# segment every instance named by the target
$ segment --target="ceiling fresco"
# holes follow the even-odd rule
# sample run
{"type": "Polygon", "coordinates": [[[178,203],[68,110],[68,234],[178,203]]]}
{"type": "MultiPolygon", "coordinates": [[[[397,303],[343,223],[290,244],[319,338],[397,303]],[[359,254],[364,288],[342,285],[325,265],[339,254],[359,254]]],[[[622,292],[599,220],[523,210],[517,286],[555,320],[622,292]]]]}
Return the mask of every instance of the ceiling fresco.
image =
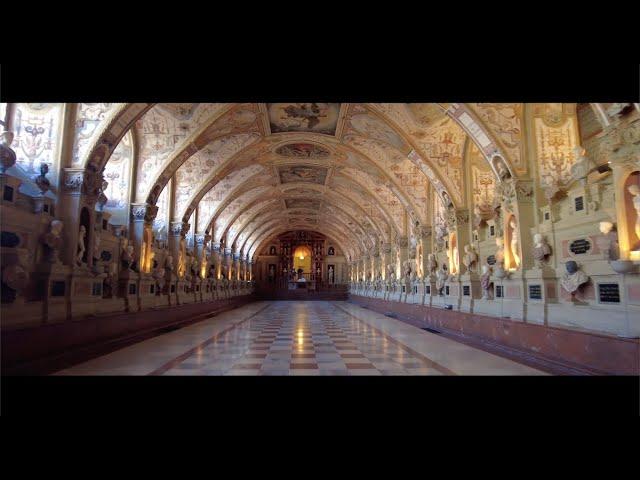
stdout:
{"type": "MultiPolygon", "coordinates": [[[[105,171],[109,176],[108,206],[121,209],[125,218],[127,202],[146,202],[159,206],[153,229],[166,231],[169,222],[191,222],[190,235],[209,229],[215,241],[231,241],[239,248],[249,249],[280,226],[288,225],[291,221],[324,230],[333,228],[350,243],[344,247],[356,253],[366,246],[411,234],[414,220],[426,225],[434,224],[434,198],[448,198],[450,208],[488,208],[497,184],[487,156],[499,150],[516,176],[525,171],[523,147],[524,104],[482,104],[300,103],[269,103],[215,104],[201,103],[155,104],[128,121],[132,131],[115,151],[105,171]],[[261,228],[266,220],[273,227],[261,228]]],[[[81,163],[108,124],[133,104],[80,104],[73,160],[81,163]]],[[[537,145],[542,157],[549,149],[546,144],[537,145]]],[[[47,123],[57,128],[59,114],[47,123]]]]}
{"type": "Polygon", "coordinates": [[[303,158],[325,158],[330,156],[331,152],[327,149],[314,144],[306,143],[292,143],[280,147],[275,150],[277,154],[284,157],[303,158]]]}
{"type": "Polygon", "coordinates": [[[340,103],[269,103],[267,108],[271,133],[296,132],[305,132],[329,135],[335,135],[340,111],[340,103]]]}
{"type": "Polygon", "coordinates": [[[278,169],[281,183],[286,184],[286,183],[303,182],[319,184],[321,185],[325,183],[328,169],[297,166],[283,166],[278,169]]]}
{"type": "Polygon", "coordinates": [[[320,205],[320,200],[310,200],[304,199],[294,198],[292,199],[285,199],[285,202],[287,209],[292,209],[296,208],[297,209],[302,208],[314,210],[318,210],[320,205]]]}

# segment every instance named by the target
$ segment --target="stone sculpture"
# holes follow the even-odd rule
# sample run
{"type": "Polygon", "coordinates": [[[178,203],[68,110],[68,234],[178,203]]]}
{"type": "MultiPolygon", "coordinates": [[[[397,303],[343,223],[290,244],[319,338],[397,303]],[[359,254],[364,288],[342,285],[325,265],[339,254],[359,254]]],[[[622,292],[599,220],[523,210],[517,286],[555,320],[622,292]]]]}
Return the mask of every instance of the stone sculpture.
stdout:
{"type": "Polygon", "coordinates": [[[467,271],[471,272],[477,262],[478,257],[474,250],[472,245],[465,245],[464,249],[465,253],[463,257],[463,263],[467,269],[467,271]]]}
{"type": "Polygon", "coordinates": [[[49,232],[45,233],[42,238],[42,242],[45,247],[45,258],[48,263],[59,263],[59,250],[62,244],[63,240],[61,236],[62,230],[64,225],[62,221],[55,219],[51,221],[49,228],[49,232]]]}
{"type": "Polygon", "coordinates": [[[491,271],[490,266],[486,265],[482,265],[482,274],[480,280],[482,291],[482,299],[489,299],[491,286],[492,285],[491,278],[491,271]]]}
{"type": "Polygon", "coordinates": [[[589,281],[589,276],[582,272],[575,261],[568,261],[565,266],[566,272],[562,276],[560,282],[563,289],[567,292],[573,295],[578,289],[582,285],[589,281]]]}
{"type": "Polygon", "coordinates": [[[436,276],[436,288],[438,292],[439,295],[442,296],[445,283],[449,276],[445,269],[444,270],[444,266],[440,266],[442,267],[437,271],[436,276]]]}
{"type": "MultiPolygon", "coordinates": [[[[636,237],[640,239],[640,186],[635,184],[628,187],[628,191],[633,197],[633,206],[635,210],[636,214],[636,219],[634,229],[636,237]]],[[[630,246],[635,249],[636,245],[635,245],[630,246]]]]}
{"type": "Polygon", "coordinates": [[[551,253],[551,248],[542,234],[536,233],[533,238],[534,240],[533,256],[537,266],[540,267],[544,263],[546,259],[551,253]]]}
{"type": "Polygon", "coordinates": [[[429,275],[433,274],[437,267],[437,262],[435,256],[435,254],[431,253],[429,255],[428,253],[427,264],[427,270],[429,275]]]}
{"type": "Polygon", "coordinates": [[[81,266],[83,262],[83,258],[85,253],[86,247],[85,248],[86,229],[84,225],[80,225],[77,247],[76,262],[77,266],[81,266]]]}

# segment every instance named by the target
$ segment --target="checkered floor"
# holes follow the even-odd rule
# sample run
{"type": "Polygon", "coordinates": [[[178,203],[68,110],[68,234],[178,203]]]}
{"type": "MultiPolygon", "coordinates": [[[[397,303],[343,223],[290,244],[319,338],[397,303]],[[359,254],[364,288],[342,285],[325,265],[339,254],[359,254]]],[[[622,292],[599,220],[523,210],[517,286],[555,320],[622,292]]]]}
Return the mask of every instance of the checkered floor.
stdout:
{"type": "Polygon", "coordinates": [[[164,375],[441,375],[445,372],[427,358],[408,349],[394,340],[357,319],[331,303],[325,302],[274,302],[256,315],[219,336],[215,341],[196,349],[192,355],[174,362],[164,375]]]}

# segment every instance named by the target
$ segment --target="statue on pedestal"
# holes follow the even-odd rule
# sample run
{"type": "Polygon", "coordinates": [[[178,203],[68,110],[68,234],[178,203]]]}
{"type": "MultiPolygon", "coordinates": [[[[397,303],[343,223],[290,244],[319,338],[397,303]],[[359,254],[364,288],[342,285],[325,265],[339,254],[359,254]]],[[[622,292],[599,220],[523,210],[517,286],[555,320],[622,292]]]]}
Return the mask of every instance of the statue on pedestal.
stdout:
{"type": "Polygon", "coordinates": [[[473,249],[472,245],[465,245],[464,249],[465,253],[463,257],[463,262],[468,272],[472,272],[472,269],[475,265],[478,259],[477,255],[473,249]]]}
{"type": "Polygon", "coordinates": [[[437,267],[437,263],[435,255],[436,254],[430,253],[427,258],[427,271],[429,276],[433,276],[432,275],[435,271],[437,267]]]}
{"type": "Polygon", "coordinates": [[[515,216],[512,216],[509,222],[510,231],[511,237],[511,245],[510,243],[511,250],[511,254],[517,268],[521,264],[519,253],[519,236],[517,222],[515,216]]]}
{"type": "Polygon", "coordinates": [[[446,280],[450,277],[449,276],[447,272],[444,268],[444,266],[440,266],[442,267],[436,272],[436,288],[438,292],[439,295],[442,296],[445,285],[446,280]]]}
{"type": "Polygon", "coordinates": [[[77,246],[76,263],[80,267],[83,263],[83,258],[85,253],[86,247],[85,248],[86,229],[84,225],[81,225],[79,229],[79,233],[77,246]]]}
{"type": "Polygon", "coordinates": [[[121,263],[124,270],[133,270],[134,256],[134,247],[131,245],[129,245],[128,239],[124,239],[123,244],[121,255],[121,263]]]}
{"type": "MultiPolygon", "coordinates": [[[[628,187],[628,191],[633,197],[633,206],[635,210],[636,221],[634,227],[635,234],[638,239],[640,239],[640,186],[635,184],[628,187]]],[[[634,250],[640,247],[637,242],[635,245],[631,245],[631,249],[634,250]]]]}
{"type": "Polygon", "coordinates": [[[484,299],[489,299],[490,295],[490,291],[492,283],[491,280],[491,271],[489,265],[482,265],[482,274],[480,280],[481,287],[483,292],[482,297],[484,299]]]}
{"type": "Polygon", "coordinates": [[[59,256],[59,250],[63,241],[61,235],[62,230],[64,225],[62,221],[53,219],[51,222],[49,228],[49,232],[43,235],[42,242],[45,247],[45,257],[47,262],[56,264],[60,263],[59,256]]]}

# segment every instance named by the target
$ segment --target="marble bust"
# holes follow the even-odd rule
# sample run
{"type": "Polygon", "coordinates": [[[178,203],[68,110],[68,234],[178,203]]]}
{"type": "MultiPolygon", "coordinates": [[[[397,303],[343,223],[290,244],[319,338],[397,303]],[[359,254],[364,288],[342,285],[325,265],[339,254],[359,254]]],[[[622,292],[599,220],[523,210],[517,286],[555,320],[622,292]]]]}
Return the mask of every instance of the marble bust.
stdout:
{"type": "Polygon", "coordinates": [[[546,240],[540,233],[536,233],[533,238],[534,240],[533,256],[536,263],[539,267],[551,253],[551,249],[546,240]]]}
{"type": "Polygon", "coordinates": [[[568,261],[565,266],[566,272],[562,276],[560,282],[563,289],[567,292],[571,294],[575,293],[579,287],[589,281],[589,276],[582,272],[575,261],[568,261]]]}

